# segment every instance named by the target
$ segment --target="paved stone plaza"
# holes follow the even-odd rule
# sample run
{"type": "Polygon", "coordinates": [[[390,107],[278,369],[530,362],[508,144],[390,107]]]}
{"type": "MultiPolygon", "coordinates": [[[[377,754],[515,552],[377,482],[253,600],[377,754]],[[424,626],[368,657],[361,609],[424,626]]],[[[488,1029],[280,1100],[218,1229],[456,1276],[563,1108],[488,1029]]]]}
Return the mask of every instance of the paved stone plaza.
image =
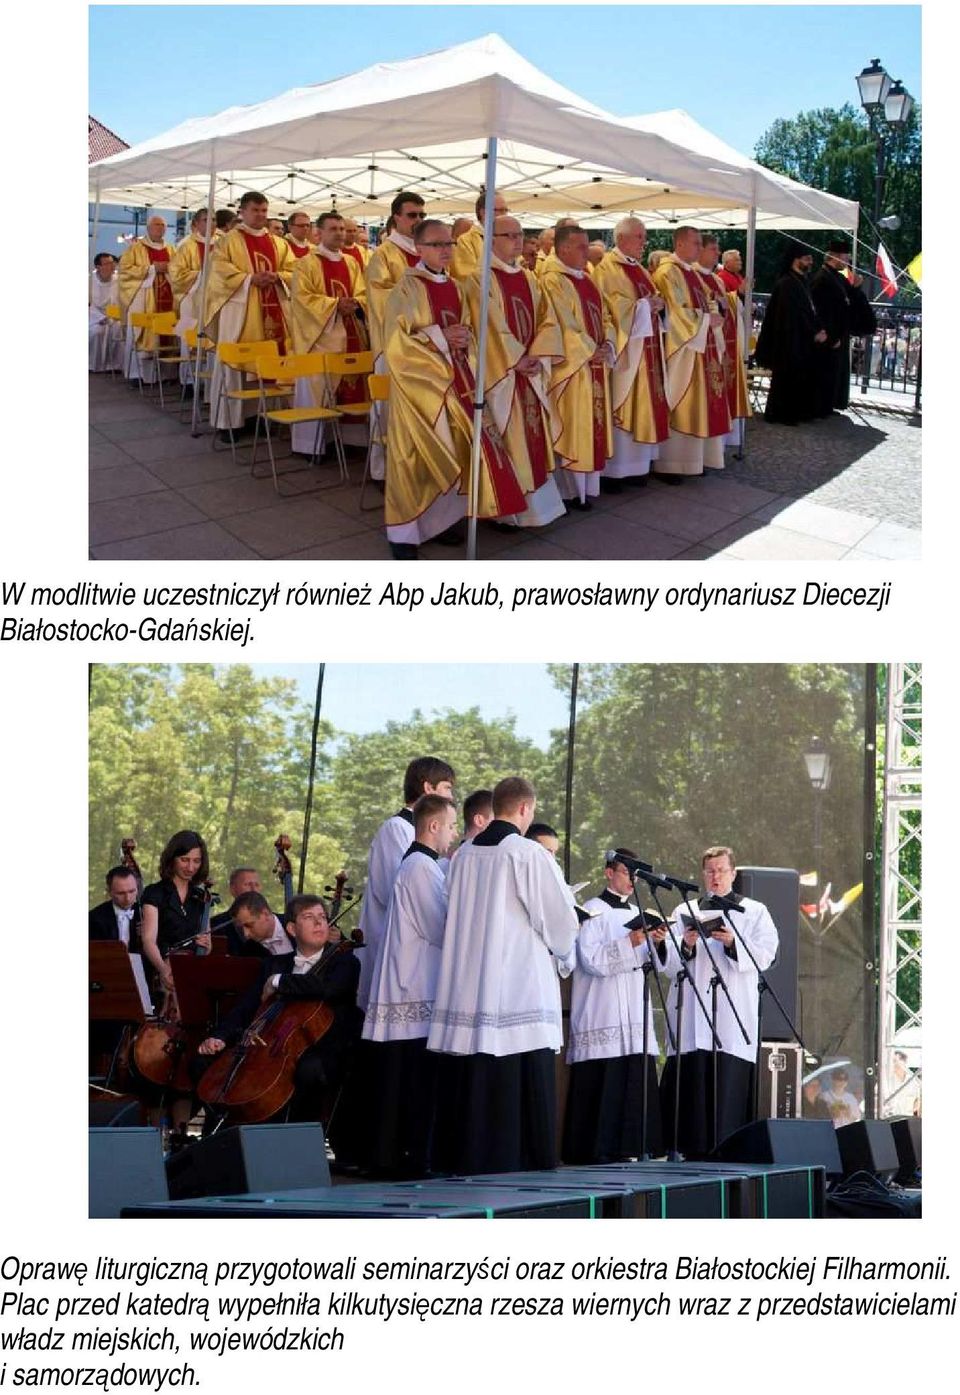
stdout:
{"type": "MultiPolygon", "coordinates": [[[[589,513],[572,513],[543,531],[503,532],[480,525],[480,557],[525,560],[703,560],[912,560],[920,557],[920,420],[908,412],[913,400],[887,394],[856,400],[848,412],[803,428],[772,427],[761,419],[750,422],[746,459],[728,459],[728,469],[670,487],[653,480],[644,488],[601,497],[589,513]]],[[[389,558],[378,511],[359,511],[362,459],[350,461],[352,484],[298,497],[278,498],[270,479],[252,479],[247,464],[233,464],[229,450],[213,451],[209,433],[195,440],[170,407],[164,411],[119,379],[90,376],[90,556],[95,559],[265,559],[382,560],[389,558]]],[[[425,559],[458,560],[464,550],[428,544],[420,552],[425,559]]],[[[287,480],[285,488],[314,489],[310,471],[287,480]]]]}

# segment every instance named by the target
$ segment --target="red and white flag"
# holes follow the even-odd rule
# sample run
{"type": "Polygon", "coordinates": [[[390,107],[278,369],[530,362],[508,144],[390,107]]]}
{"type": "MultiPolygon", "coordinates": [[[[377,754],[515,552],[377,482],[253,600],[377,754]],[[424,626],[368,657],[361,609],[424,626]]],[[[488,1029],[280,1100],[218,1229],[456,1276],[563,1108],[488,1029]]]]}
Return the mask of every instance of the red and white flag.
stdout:
{"type": "Polygon", "coordinates": [[[882,242],[878,242],[876,261],[876,273],[882,284],[882,293],[892,299],[897,295],[897,284],[895,271],[889,255],[882,242]]]}

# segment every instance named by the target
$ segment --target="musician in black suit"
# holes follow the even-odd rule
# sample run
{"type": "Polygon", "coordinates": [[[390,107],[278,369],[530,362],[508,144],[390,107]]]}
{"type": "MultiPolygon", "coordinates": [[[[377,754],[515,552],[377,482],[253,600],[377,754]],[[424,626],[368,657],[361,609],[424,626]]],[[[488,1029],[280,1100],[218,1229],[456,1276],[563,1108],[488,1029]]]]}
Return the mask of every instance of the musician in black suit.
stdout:
{"type": "Polygon", "coordinates": [[[108,940],[112,941],[121,940],[131,953],[139,953],[142,915],[139,899],[139,887],[134,873],[127,868],[119,865],[110,869],[105,879],[109,899],[89,910],[89,940],[94,941],[108,940]]]}
{"type": "Polygon", "coordinates": [[[288,1119],[301,1121],[327,1118],[343,1079],[348,1057],[359,1036],[363,1016],[355,1004],[360,966],[351,948],[342,942],[332,943],[325,904],[319,896],[294,896],[288,908],[287,933],[294,937],[295,951],[264,960],[258,981],[219,1026],[217,1037],[208,1037],[198,1049],[197,1067],[239,1040],[263,1006],[275,998],[290,1001],[308,999],[324,1002],[334,1010],[334,1020],[327,1032],[300,1057],[294,1077],[294,1092],[288,1119]]]}

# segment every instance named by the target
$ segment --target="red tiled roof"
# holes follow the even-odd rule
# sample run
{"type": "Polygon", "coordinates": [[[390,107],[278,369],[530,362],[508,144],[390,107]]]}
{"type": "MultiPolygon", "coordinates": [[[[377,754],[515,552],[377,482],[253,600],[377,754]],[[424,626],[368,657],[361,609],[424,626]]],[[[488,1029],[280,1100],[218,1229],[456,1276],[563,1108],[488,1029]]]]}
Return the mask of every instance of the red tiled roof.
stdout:
{"type": "Polygon", "coordinates": [[[96,161],[129,148],[128,143],[123,140],[93,117],[88,115],[89,157],[89,162],[96,161]]]}

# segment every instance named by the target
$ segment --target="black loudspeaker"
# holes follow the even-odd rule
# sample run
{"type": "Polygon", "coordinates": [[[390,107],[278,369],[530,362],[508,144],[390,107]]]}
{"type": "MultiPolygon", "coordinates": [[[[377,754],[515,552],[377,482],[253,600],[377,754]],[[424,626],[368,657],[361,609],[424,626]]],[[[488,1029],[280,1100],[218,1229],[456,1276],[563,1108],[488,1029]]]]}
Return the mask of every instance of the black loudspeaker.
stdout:
{"type": "Polygon", "coordinates": [[[168,1193],[163,1161],[161,1135],[157,1128],[105,1127],[89,1129],[89,1214],[91,1218],[118,1218],[123,1208],[142,1204],[167,1201],[168,1193]]]}
{"type": "MultiPolygon", "coordinates": [[[[791,868],[740,867],[733,886],[736,893],[761,902],[768,908],[778,932],[779,946],[777,960],[764,973],[765,979],[782,1003],[785,1011],[799,1029],[798,941],[799,937],[799,873],[791,868]]],[[[765,993],[763,1001],[761,1039],[775,1041],[792,1040],[793,1034],[771,993],[765,993]]]]}
{"type": "Polygon", "coordinates": [[[886,1120],[866,1119],[842,1127],[835,1131],[845,1177],[861,1170],[871,1173],[884,1182],[890,1182],[899,1171],[900,1161],[890,1122],[886,1120]]]}
{"type": "Polygon", "coordinates": [[[322,1126],[314,1123],[283,1123],[239,1126],[225,1129],[172,1155],[166,1164],[170,1199],[179,1200],[200,1197],[222,1196],[304,1188],[329,1187],[331,1182],[322,1126]]]}
{"type": "Polygon", "coordinates": [[[889,1120],[900,1164],[895,1180],[902,1186],[916,1186],[922,1169],[922,1118],[914,1116],[903,1116],[889,1120]]]}
{"type": "Polygon", "coordinates": [[[836,1131],[829,1120],[761,1119],[745,1126],[723,1140],[712,1156],[719,1161],[806,1167],[823,1167],[828,1176],[840,1176],[844,1171],[836,1131]]]}
{"type": "Polygon", "coordinates": [[[134,1097],[122,1096],[117,1098],[90,1099],[89,1104],[89,1116],[88,1123],[90,1128],[102,1128],[140,1127],[142,1123],[140,1102],[134,1097]]]}

